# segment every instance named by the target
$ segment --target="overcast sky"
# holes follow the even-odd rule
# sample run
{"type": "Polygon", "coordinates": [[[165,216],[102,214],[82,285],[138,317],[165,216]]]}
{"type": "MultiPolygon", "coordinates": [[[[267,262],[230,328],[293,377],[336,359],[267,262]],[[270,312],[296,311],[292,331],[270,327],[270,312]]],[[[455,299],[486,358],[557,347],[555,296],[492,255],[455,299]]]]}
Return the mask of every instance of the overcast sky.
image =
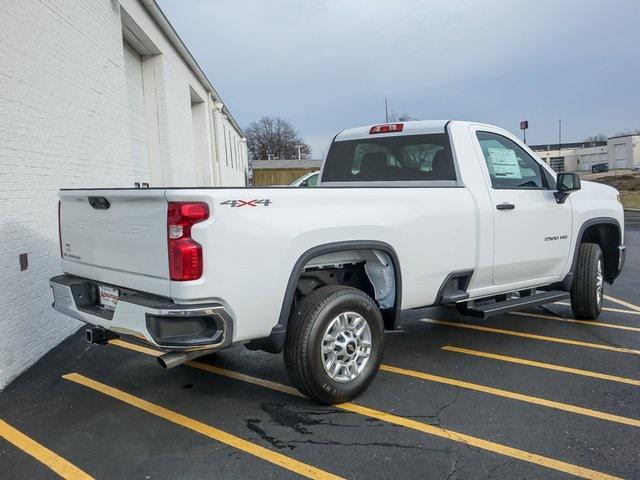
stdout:
{"type": "Polygon", "coordinates": [[[418,119],[462,119],[492,123],[519,134],[519,120],[529,119],[528,143],[558,142],[558,119],[562,119],[563,141],[581,141],[588,135],[640,128],[640,0],[543,0],[529,1],[501,0],[423,0],[313,0],[158,0],[159,4],[243,128],[263,115],[278,115],[290,120],[313,149],[314,157],[322,155],[333,135],[342,129],[384,121],[384,97],[388,98],[395,115],[406,113],[418,119]]]}

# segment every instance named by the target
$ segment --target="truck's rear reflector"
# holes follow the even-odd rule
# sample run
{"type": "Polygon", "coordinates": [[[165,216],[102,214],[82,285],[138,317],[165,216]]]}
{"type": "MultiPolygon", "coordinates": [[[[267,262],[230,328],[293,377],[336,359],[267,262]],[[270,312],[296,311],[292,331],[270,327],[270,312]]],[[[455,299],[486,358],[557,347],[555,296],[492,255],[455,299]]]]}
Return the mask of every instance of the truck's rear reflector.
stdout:
{"type": "Polygon", "coordinates": [[[167,213],[168,254],[170,277],[171,281],[187,281],[199,279],[203,272],[203,261],[202,246],[191,238],[191,227],[195,224],[209,218],[209,210],[207,204],[202,202],[169,202],[167,213]]]}
{"type": "Polygon", "coordinates": [[[58,225],[59,243],[60,255],[62,259],[63,257],[63,249],[62,245],[61,228],[61,201],[58,201],[58,225]]]}
{"type": "Polygon", "coordinates": [[[403,132],[403,123],[395,123],[393,124],[389,124],[377,125],[370,128],[369,134],[390,133],[399,132],[403,132]]]}

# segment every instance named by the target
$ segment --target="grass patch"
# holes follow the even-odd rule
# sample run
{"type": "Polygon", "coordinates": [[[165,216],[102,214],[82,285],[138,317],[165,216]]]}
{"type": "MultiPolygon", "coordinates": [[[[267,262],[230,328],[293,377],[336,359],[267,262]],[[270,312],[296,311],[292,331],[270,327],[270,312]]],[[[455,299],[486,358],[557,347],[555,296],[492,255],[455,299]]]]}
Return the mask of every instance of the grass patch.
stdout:
{"type": "Polygon", "coordinates": [[[640,191],[620,191],[621,202],[625,209],[640,209],[640,191]]]}

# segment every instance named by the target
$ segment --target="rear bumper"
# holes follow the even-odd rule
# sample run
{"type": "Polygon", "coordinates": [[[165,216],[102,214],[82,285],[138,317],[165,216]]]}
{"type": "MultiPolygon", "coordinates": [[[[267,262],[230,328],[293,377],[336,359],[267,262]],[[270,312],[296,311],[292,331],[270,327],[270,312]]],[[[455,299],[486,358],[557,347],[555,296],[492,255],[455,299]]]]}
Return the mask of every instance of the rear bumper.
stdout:
{"type": "Polygon", "coordinates": [[[59,312],[89,324],[99,326],[118,334],[135,336],[165,351],[219,350],[231,345],[233,337],[233,321],[224,306],[216,303],[210,304],[186,305],[175,304],[171,300],[139,292],[123,289],[114,312],[110,312],[97,307],[95,303],[97,283],[87,279],[70,275],[60,275],[50,279],[54,300],[53,307],[59,312]]]}

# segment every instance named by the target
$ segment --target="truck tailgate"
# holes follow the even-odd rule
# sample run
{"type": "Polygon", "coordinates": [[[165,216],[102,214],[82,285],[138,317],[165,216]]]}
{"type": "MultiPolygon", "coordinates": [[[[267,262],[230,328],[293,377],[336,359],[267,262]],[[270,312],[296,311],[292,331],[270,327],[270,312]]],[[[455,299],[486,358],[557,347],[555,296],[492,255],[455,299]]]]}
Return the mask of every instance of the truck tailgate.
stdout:
{"type": "Polygon", "coordinates": [[[139,290],[163,296],[170,296],[170,287],[167,246],[167,204],[164,190],[147,189],[129,190],[106,189],[102,190],[69,190],[60,192],[60,228],[62,256],[62,267],[64,272],[118,286],[134,287],[139,290]]]}

